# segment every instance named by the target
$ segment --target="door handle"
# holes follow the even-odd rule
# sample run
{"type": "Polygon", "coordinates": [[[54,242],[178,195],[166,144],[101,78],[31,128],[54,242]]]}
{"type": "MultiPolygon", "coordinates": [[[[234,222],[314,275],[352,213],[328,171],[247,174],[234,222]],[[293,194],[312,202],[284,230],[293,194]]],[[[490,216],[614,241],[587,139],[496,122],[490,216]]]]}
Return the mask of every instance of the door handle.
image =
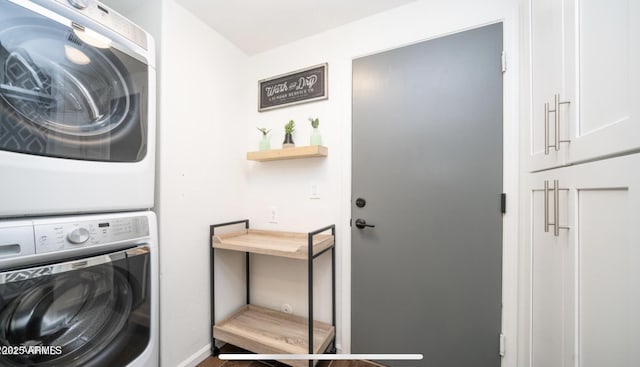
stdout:
{"type": "Polygon", "coordinates": [[[375,226],[376,225],[367,224],[367,222],[363,219],[356,219],[355,223],[356,227],[360,229],[364,229],[366,227],[374,228],[375,226]]]}

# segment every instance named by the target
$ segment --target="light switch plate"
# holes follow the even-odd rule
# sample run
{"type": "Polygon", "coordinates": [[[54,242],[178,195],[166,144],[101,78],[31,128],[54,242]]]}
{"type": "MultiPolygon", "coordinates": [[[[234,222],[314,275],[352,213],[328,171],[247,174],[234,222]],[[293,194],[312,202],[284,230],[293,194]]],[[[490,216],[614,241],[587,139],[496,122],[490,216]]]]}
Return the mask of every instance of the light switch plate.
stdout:
{"type": "Polygon", "coordinates": [[[310,200],[311,199],[320,199],[319,191],[318,186],[317,184],[311,184],[310,200]]]}
{"type": "Polygon", "coordinates": [[[276,224],[278,223],[279,217],[278,212],[278,208],[275,206],[271,206],[269,209],[269,223],[276,224]]]}

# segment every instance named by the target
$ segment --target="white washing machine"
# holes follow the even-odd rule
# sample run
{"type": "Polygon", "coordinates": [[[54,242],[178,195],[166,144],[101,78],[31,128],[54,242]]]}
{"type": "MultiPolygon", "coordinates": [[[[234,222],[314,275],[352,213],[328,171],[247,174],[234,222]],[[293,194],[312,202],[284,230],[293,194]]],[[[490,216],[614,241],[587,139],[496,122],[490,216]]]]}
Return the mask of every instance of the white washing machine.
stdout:
{"type": "Polygon", "coordinates": [[[0,366],[64,367],[157,367],[159,362],[158,305],[158,257],[156,216],[151,211],[111,214],[55,217],[27,220],[0,220],[0,366]]]}
{"type": "Polygon", "coordinates": [[[154,200],[155,131],[155,55],[154,42],[150,35],[117,13],[95,0],[0,0],[0,218],[71,213],[92,213],[152,208],[154,200]]]}

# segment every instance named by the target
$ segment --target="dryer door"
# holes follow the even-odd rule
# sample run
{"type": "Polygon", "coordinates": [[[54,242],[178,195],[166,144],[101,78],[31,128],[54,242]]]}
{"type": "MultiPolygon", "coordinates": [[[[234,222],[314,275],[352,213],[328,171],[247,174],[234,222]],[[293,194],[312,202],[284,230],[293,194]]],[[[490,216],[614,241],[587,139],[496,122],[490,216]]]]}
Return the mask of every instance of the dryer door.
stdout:
{"type": "Polygon", "coordinates": [[[124,251],[63,263],[0,273],[0,366],[35,366],[99,367],[126,366],[146,349],[150,339],[150,248],[143,246],[124,251]]]}
{"type": "Polygon", "coordinates": [[[140,161],[145,157],[147,148],[148,65],[103,35],[69,21],[68,25],[7,1],[1,1],[0,6],[0,150],[4,150],[45,156],[97,161],[128,162],[140,161]]]}

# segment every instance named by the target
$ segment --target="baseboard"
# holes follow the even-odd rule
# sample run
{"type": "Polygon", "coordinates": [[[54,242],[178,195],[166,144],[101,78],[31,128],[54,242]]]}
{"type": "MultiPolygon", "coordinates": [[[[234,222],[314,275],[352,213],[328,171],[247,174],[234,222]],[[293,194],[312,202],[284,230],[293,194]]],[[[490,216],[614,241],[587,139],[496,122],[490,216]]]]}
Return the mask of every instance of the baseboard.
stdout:
{"type": "Polygon", "coordinates": [[[195,367],[211,355],[211,345],[210,343],[205,346],[189,357],[184,361],[179,364],[178,367],[195,367]]]}
{"type": "MultiPolygon", "coordinates": [[[[211,345],[210,343],[189,357],[184,361],[176,367],[195,367],[211,355],[211,345]]],[[[338,354],[342,353],[342,348],[340,344],[336,344],[336,350],[338,354]]]]}

